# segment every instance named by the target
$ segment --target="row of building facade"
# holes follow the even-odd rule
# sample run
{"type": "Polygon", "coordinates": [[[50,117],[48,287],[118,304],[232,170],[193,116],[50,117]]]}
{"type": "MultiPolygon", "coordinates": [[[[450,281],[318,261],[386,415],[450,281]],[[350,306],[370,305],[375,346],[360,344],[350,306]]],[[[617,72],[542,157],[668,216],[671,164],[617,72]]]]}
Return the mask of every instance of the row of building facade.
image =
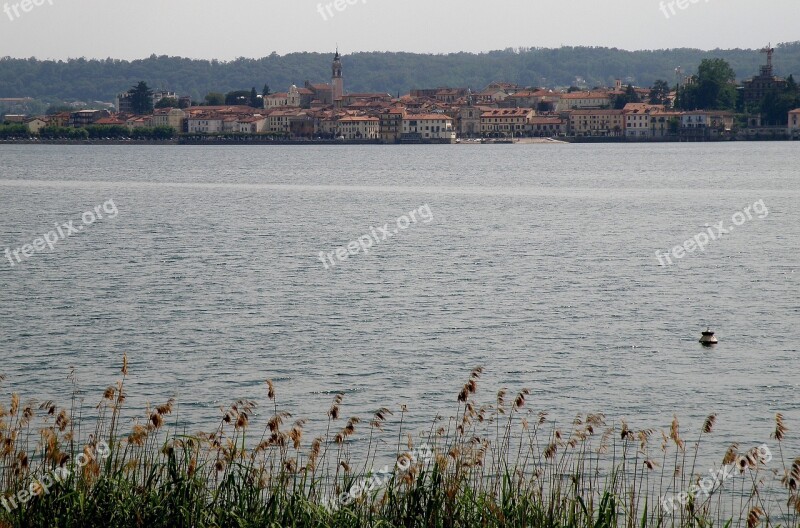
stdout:
{"type": "MultiPolygon", "coordinates": [[[[411,108],[395,100],[386,100],[369,108],[311,109],[284,107],[263,110],[245,106],[210,106],[181,109],[174,108],[156,109],[152,115],[144,116],[109,112],[104,110],[84,110],[25,120],[31,132],[36,133],[45,126],[74,127],[99,126],[122,126],[132,130],[139,127],[170,127],[178,133],[194,135],[251,134],[270,134],[291,139],[338,139],[344,141],[371,141],[388,143],[409,142],[454,142],[458,138],[585,137],[624,137],[632,139],[654,139],[676,136],[712,137],[731,131],[734,126],[734,115],[728,112],[712,111],[681,112],[668,110],[663,106],[632,102],[621,109],[575,109],[542,115],[532,108],[501,108],[472,104],[435,109],[411,108]]],[[[800,126],[797,110],[789,114],[789,131],[796,135],[800,126]]]]}
{"type": "MultiPolygon", "coordinates": [[[[622,110],[600,109],[577,109],[542,115],[531,109],[520,108],[512,109],[469,105],[447,111],[415,112],[400,104],[392,103],[369,112],[349,108],[318,110],[286,107],[264,111],[245,106],[227,106],[156,109],[152,115],[113,114],[104,110],[85,110],[26,119],[22,116],[5,116],[9,123],[25,123],[33,135],[45,127],[123,126],[131,130],[141,127],[168,127],[179,133],[195,135],[250,134],[270,134],[291,139],[338,139],[344,141],[370,141],[388,143],[411,142],[453,142],[460,138],[581,137],[623,137],[640,140],[666,138],[670,136],[712,138],[730,132],[734,126],[734,115],[728,112],[712,111],[679,112],[666,109],[660,105],[630,103],[622,110]]],[[[788,133],[795,137],[800,135],[800,108],[789,113],[788,133]]]]}

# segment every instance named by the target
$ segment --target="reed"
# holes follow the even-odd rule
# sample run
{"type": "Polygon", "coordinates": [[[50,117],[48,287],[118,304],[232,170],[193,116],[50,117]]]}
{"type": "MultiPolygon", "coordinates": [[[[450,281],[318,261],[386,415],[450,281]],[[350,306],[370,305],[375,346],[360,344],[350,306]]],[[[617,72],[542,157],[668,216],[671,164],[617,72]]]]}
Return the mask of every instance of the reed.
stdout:
{"type": "Polygon", "coordinates": [[[626,422],[608,424],[603,414],[578,415],[567,427],[550,421],[547,414],[530,409],[527,388],[514,393],[502,388],[490,401],[481,403],[478,390],[482,369],[474,369],[454,401],[454,415],[437,419],[426,432],[413,434],[404,429],[405,406],[395,412],[381,407],[367,420],[342,417],[344,395],[336,395],[329,410],[324,434],[310,438],[305,434],[307,422],[279,409],[275,384],[266,381],[267,414],[262,416],[255,401],[241,400],[222,410],[220,421],[209,432],[186,435],[177,428],[174,399],[146,409],[140,419],[123,432],[128,364],[124,357],[120,380],[105,390],[90,421],[78,415],[75,396],[64,409],[51,402],[25,403],[14,393],[8,408],[0,405],[0,490],[4,491],[0,512],[0,527],[226,527],[230,526],[309,527],[537,527],[602,528],[771,526],[794,527],[800,522],[800,457],[786,463],[783,453],[789,430],[778,413],[773,438],[777,457],[766,460],[762,449],[733,445],[718,458],[721,476],[711,490],[696,472],[704,438],[714,433],[717,415],[709,415],[694,440],[683,439],[677,416],[668,431],[631,429],[626,422]],[[678,497],[681,492],[687,493],[671,512],[665,510],[664,496],[678,497]],[[382,446],[388,442],[396,447],[390,455],[382,446]],[[380,459],[393,459],[379,471],[380,459]],[[81,429],[82,422],[91,423],[90,430],[81,429]]]}

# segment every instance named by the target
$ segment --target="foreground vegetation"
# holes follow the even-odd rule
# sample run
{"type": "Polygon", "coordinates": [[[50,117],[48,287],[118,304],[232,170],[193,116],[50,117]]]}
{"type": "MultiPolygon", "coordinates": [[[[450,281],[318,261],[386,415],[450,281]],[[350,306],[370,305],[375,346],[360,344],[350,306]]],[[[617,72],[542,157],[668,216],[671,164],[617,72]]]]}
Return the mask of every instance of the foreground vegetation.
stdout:
{"type": "Polygon", "coordinates": [[[126,126],[101,126],[93,125],[79,128],[65,127],[46,127],[41,129],[38,134],[34,134],[29,131],[26,125],[15,125],[0,125],[0,139],[27,139],[35,137],[45,140],[64,140],[115,139],[129,138],[140,140],[168,140],[178,136],[172,127],[142,127],[130,129],[126,126]]]}
{"type": "Polygon", "coordinates": [[[254,402],[240,400],[224,411],[213,432],[188,436],[170,424],[174,401],[151,408],[132,427],[122,426],[128,368],[124,359],[121,380],[104,392],[95,420],[81,419],[75,397],[67,409],[51,403],[22,403],[18,395],[12,395],[10,408],[0,407],[0,525],[18,527],[226,527],[231,526],[442,527],[505,526],[609,528],[624,527],[798,526],[800,515],[797,485],[800,480],[800,458],[784,463],[784,438],[788,430],[777,414],[771,447],[730,447],[719,459],[721,471],[711,487],[696,475],[703,437],[713,434],[716,417],[711,414],[692,440],[682,438],[677,418],[668,431],[630,429],[626,423],[607,425],[603,415],[578,416],[568,428],[557,428],[544,414],[531,411],[526,389],[514,394],[502,389],[489,404],[481,405],[477,391],[481,369],[474,370],[458,396],[457,413],[449,419],[438,419],[424,435],[408,434],[403,428],[406,410],[377,409],[369,420],[342,417],[343,395],[336,396],[328,413],[325,433],[308,441],[304,437],[305,422],[280,409],[273,383],[266,381],[267,416],[260,417],[254,402]],[[379,447],[390,435],[395,448],[391,462],[378,471],[385,450],[379,447]],[[81,421],[91,423],[92,431],[81,431],[81,421]]]}

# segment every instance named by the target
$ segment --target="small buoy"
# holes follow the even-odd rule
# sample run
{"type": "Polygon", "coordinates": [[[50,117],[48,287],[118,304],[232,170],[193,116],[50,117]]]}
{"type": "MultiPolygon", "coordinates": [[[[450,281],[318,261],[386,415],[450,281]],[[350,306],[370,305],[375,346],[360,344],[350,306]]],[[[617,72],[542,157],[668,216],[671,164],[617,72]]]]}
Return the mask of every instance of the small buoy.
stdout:
{"type": "Polygon", "coordinates": [[[715,332],[711,331],[709,326],[706,331],[702,332],[702,336],[699,341],[703,346],[712,346],[718,344],[718,340],[715,336],[715,332]]]}

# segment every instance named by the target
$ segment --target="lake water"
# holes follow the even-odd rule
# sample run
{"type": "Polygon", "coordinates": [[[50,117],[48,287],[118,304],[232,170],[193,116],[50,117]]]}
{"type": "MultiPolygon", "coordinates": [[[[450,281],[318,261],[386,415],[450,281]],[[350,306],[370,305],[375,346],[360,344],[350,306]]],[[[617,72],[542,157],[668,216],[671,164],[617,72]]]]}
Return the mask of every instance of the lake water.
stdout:
{"type": "Polygon", "coordinates": [[[800,356],[800,189],[798,143],[734,143],[730,144],[585,145],[336,146],[276,147],[0,146],[0,251],[18,249],[69,220],[79,227],[82,214],[112,200],[118,214],[100,220],[19,262],[0,255],[0,372],[8,377],[0,386],[3,402],[16,389],[26,397],[67,403],[73,388],[66,379],[73,366],[88,409],[99,401],[103,388],[118,379],[123,352],[130,356],[129,412],[141,415],[146,402],[160,403],[174,395],[179,403],[179,419],[190,429],[213,430],[223,407],[242,397],[267,403],[264,379],[274,379],[280,406],[321,426],[334,393],[345,393],[343,414],[367,417],[376,407],[408,405],[407,423],[422,428],[437,414],[454,414],[458,392],[473,366],[484,366],[479,395],[489,404],[500,387],[532,389],[528,405],[567,425],[576,413],[605,412],[611,422],[624,418],[632,427],[668,427],[674,412],[693,436],[712,411],[720,415],[712,443],[768,444],[775,412],[784,412],[795,448],[800,428],[800,356]],[[391,237],[326,270],[319,257],[353,241],[413,210],[418,219],[391,237]],[[722,221],[730,228],[733,215],[749,206],[750,218],[704,248],[662,267],[656,257],[722,221]],[[708,324],[722,341],[715,349],[702,349],[697,339],[708,324]],[[433,219],[426,224],[419,210],[427,204],[433,219]]]}

